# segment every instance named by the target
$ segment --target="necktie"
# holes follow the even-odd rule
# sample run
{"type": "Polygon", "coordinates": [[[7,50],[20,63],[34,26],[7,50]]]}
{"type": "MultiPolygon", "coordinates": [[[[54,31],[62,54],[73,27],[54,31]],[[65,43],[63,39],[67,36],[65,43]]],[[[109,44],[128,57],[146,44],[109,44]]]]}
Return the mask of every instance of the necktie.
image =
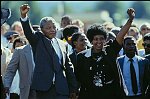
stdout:
{"type": "Polygon", "coordinates": [[[136,74],[133,64],[133,59],[129,59],[130,63],[130,68],[131,80],[133,93],[136,94],[138,90],[137,83],[136,74]]]}

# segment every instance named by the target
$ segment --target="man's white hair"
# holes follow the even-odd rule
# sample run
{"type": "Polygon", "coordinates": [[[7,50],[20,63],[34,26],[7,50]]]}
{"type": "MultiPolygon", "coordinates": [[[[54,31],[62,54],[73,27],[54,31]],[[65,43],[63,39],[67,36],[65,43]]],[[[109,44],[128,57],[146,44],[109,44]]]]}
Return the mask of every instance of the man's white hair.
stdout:
{"type": "Polygon", "coordinates": [[[49,21],[50,21],[55,24],[56,24],[56,22],[54,18],[50,17],[43,17],[40,21],[40,28],[44,28],[42,27],[49,21]]]}

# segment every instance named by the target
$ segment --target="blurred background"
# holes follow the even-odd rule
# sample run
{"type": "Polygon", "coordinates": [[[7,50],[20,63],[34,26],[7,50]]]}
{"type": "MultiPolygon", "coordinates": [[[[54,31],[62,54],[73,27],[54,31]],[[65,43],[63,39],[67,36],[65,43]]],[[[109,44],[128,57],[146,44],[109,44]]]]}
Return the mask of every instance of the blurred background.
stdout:
{"type": "Polygon", "coordinates": [[[124,24],[126,21],[128,17],[126,12],[129,7],[133,7],[136,11],[136,16],[134,22],[137,26],[144,22],[150,22],[150,2],[148,1],[1,1],[1,8],[10,8],[11,10],[11,18],[6,22],[10,25],[15,21],[19,21],[20,15],[19,7],[23,4],[27,2],[30,6],[29,16],[32,24],[39,24],[40,19],[45,16],[49,16],[53,17],[56,21],[60,23],[62,15],[69,15],[74,19],[79,19],[83,21],[85,25],[85,29],[86,28],[90,25],[96,22],[97,23],[104,23],[105,21],[109,21],[114,23],[116,26],[120,26],[124,24]]]}

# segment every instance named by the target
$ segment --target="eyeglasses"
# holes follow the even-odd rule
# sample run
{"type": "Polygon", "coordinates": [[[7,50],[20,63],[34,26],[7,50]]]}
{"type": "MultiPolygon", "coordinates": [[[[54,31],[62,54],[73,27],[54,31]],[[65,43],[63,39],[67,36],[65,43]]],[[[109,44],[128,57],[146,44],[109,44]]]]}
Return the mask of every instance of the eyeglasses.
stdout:
{"type": "Polygon", "coordinates": [[[142,45],[145,47],[148,46],[146,47],[150,48],[150,44],[143,43],[142,45]]]}

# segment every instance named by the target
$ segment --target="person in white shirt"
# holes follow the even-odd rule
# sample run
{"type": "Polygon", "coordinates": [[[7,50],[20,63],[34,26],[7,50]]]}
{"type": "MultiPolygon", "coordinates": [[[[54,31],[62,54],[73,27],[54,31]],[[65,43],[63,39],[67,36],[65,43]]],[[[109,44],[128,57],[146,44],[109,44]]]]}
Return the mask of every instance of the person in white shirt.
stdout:
{"type": "Polygon", "coordinates": [[[129,98],[136,99],[143,99],[144,94],[145,96],[145,91],[147,87],[150,82],[150,75],[149,77],[150,71],[150,63],[148,59],[141,57],[136,54],[136,49],[137,49],[136,45],[136,41],[134,37],[132,36],[128,36],[124,39],[123,48],[125,52],[125,55],[123,55],[117,58],[117,61],[121,69],[125,83],[125,84],[127,87],[127,89],[129,93],[125,98],[126,99],[131,99],[129,98]],[[135,71],[135,76],[136,74],[135,79],[136,79],[134,84],[132,86],[132,82],[133,78],[131,78],[132,76],[132,74],[129,74],[133,72],[129,70],[132,70],[130,66],[131,64],[130,60],[132,59],[132,61],[135,71]],[[135,85],[136,87],[134,88],[133,86],[135,85]],[[135,89],[137,90],[134,90],[135,89]]]}

